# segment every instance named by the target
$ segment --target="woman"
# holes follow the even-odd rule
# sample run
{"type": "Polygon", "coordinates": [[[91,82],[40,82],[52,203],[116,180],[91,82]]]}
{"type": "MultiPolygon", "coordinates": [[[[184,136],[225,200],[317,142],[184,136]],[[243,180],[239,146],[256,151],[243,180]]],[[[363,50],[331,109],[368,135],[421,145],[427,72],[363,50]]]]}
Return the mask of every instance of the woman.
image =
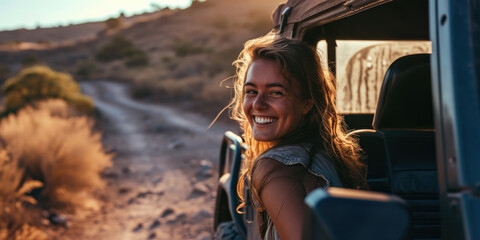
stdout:
{"type": "Polygon", "coordinates": [[[242,201],[239,209],[244,206],[243,188],[245,181],[250,182],[258,217],[260,233],[264,239],[300,239],[302,228],[302,207],[305,196],[315,188],[332,186],[339,187],[360,188],[367,187],[362,172],[362,165],[359,160],[359,145],[347,135],[342,125],[342,119],[337,115],[334,103],[335,90],[332,77],[322,66],[316,50],[302,41],[287,39],[270,34],[263,37],[248,41],[235,64],[237,68],[237,77],[234,85],[235,95],[232,101],[232,118],[238,121],[244,133],[243,137],[249,147],[245,154],[244,171],[238,185],[238,192],[242,201]]]}

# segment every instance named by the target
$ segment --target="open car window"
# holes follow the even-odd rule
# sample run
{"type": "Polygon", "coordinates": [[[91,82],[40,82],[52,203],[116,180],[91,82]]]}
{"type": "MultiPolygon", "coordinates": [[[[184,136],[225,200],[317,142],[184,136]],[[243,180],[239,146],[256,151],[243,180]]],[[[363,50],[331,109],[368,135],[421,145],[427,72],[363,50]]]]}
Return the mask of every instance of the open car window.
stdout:
{"type": "MultiPolygon", "coordinates": [[[[401,57],[407,55],[421,53],[431,53],[431,43],[428,41],[364,41],[336,40],[336,61],[335,65],[336,71],[336,85],[337,89],[336,102],[338,111],[343,114],[360,113],[374,113],[376,108],[378,97],[384,76],[386,71],[392,62],[401,57]]],[[[323,63],[327,62],[326,56],[327,50],[326,41],[319,41],[317,47],[322,57],[323,63]]]]}

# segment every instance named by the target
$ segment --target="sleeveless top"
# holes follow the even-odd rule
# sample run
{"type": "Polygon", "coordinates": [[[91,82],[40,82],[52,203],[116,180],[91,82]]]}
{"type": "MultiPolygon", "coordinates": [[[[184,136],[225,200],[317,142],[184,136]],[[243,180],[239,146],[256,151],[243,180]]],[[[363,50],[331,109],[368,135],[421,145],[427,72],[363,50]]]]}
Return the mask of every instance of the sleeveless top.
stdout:
{"type": "MultiPolygon", "coordinates": [[[[260,155],[257,159],[266,158],[274,159],[288,166],[292,165],[301,164],[307,169],[310,174],[321,178],[326,182],[324,189],[330,186],[337,187],[344,187],[339,177],[335,168],[324,151],[322,150],[317,150],[310,164],[310,158],[309,151],[312,146],[311,144],[304,144],[300,145],[290,145],[273,148],[260,155]]],[[[276,230],[270,217],[266,213],[267,227],[264,238],[266,240],[280,240],[277,230],[276,230]]]]}

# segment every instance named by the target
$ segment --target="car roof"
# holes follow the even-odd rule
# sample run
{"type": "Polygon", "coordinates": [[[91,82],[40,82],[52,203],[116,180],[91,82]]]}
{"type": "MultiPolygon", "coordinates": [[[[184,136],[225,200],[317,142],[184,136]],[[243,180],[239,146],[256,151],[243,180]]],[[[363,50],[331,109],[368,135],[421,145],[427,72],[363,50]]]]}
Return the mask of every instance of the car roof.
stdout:
{"type": "Polygon", "coordinates": [[[299,38],[313,43],[319,40],[329,38],[345,40],[429,40],[428,19],[428,0],[291,0],[278,6],[273,15],[274,25],[276,29],[282,29],[284,35],[291,38],[299,38]],[[287,17],[282,17],[282,13],[286,13],[287,17]]]}

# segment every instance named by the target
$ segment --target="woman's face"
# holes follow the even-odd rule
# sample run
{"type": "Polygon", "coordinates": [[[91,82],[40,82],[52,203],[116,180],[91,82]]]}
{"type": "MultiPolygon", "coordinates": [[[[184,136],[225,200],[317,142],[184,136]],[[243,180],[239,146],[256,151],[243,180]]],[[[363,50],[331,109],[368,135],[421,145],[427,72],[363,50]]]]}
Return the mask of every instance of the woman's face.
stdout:
{"type": "Polygon", "coordinates": [[[313,100],[303,100],[298,97],[301,92],[297,83],[293,82],[287,86],[286,80],[280,72],[276,64],[272,61],[260,59],[254,61],[248,69],[244,87],[244,95],[243,108],[253,132],[253,136],[255,140],[265,142],[278,143],[282,137],[296,129],[300,123],[304,115],[308,113],[313,105],[313,100]]]}

